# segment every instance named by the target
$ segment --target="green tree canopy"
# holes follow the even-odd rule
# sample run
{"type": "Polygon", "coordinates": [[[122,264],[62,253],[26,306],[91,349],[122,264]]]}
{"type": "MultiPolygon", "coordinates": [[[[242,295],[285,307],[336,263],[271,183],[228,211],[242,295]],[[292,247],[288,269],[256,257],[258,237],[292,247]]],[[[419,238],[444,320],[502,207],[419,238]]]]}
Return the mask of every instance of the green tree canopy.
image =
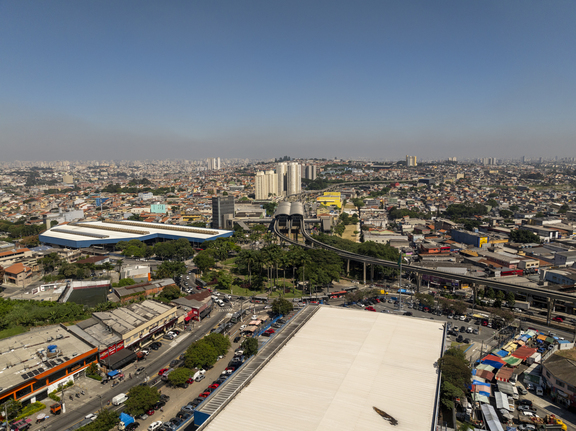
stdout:
{"type": "Polygon", "coordinates": [[[213,346],[219,356],[222,355],[226,355],[231,345],[229,338],[227,336],[217,333],[212,333],[203,338],[204,342],[208,343],[213,346]]]}
{"type": "Polygon", "coordinates": [[[422,304],[429,307],[433,307],[435,302],[433,295],[421,293],[415,293],[415,298],[422,304]]]}
{"type": "Polygon", "coordinates": [[[272,305],[272,312],[277,315],[285,315],[289,313],[293,310],[293,303],[283,298],[277,298],[273,300],[272,305]]]}
{"type": "Polygon", "coordinates": [[[162,292],[158,295],[158,299],[163,302],[166,303],[170,302],[170,301],[178,298],[181,296],[181,292],[179,288],[177,286],[171,285],[166,287],[162,290],[162,292]]]}
{"type": "Polygon", "coordinates": [[[190,369],[185,367],[181,367],[173,370],[168,376],[168,382],[173,386],[181,386],[185,385],[188,379],[193,376],[194,372],[190,369]]]}
{"type": "Polygon", "coordinates": [[[511,231],[509,235],[511,242],[522,243],[535,243],[540,244],[540,237],[536,234],[528,230],[524,229],[517,229],[511,231]]]}
{"type": "Polygon", "coordinates": [[[244,352],[244,355],[248,357],[255,355],[258,351],[258,340],[255,338],[248,338],[243,341],[243,342],[241,346],[244,352]]]}
{"type": "Polygon", "coordinates": [[[154,278],[158,279],[169,278],[174,278],[177,276],[185,274],[187,270],[186,266],[184,262],[166,261],[159,265],[154,273],[154,278]]]}
{"type": "Polygon", "coordinates": [[[195,256],[193,260],[198,268],[202,273],[211,268],[215,266],[215,261],[213,257],[210,252],[205,250],[200,252],[195,256]]]}
{"type": "Polygon", "coordinates": [[[160,397],[157,387],[138,385],[133,387],[127,392],[128,399],[125,403],[125,410],[128,414],[135,415],[141,415],[159,401],[160,397]]]}
{"type": "Polygon", "coordinates": [[[185,366],[188,368],[206,368],[215,364],[218,356],[218,352],[213,345],[203,340],[199,340],[191,345],[187,350],[185,354],[185,366]]]}

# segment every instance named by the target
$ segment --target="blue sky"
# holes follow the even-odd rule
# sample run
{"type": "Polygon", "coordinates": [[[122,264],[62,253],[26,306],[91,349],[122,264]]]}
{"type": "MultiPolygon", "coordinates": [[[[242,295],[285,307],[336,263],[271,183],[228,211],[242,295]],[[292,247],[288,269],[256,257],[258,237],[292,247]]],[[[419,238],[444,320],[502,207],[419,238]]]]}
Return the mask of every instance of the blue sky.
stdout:
{"type": "Polygon", "coordinates": [[[0,143],[3,160],[114,159],[237,157],[370,157],[376,160],[403,158],[406,153],[428,158],[576,156],[576,2],[572,1],[366,1],[136,1],[22,1],[0,1],[0,143]]]}

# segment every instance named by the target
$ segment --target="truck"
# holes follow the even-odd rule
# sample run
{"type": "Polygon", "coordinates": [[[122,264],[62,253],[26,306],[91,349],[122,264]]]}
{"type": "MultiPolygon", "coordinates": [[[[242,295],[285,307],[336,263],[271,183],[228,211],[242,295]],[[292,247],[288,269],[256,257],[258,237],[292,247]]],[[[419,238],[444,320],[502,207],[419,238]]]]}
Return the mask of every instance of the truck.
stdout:
{"type": "Polygon", "coordinates": [[[125,402],[128,398],[128,397],[125,393],[121,393],[112,398],[112,404],[116,406],[117,406],[125,402]]]}
{"type": "Polygon", "coordinates": [[[120,421],[118,427],[119,430],[125,430],[128,425],[135,422],[135,419],[131,416],[123,412],[121,413],[120,414],[120,421]]]}
{"type": "Polygon", "coordinates": [[[530,303],[525,301],[517,301],[517,299],[514,303],[514,308],[517,308],[521,310],[529,310],[530,308],[530,303]]]}

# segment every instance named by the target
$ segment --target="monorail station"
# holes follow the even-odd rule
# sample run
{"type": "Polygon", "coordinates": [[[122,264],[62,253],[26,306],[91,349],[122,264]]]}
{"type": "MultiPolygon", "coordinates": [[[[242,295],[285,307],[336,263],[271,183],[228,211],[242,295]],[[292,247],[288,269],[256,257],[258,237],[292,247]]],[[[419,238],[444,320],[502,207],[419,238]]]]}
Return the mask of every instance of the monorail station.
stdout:
{"type": "Polygon", "coordinates": [[[145,242],[155,242],[165,240],[176,240],[184,237],[193,244],[199,244],[205,241],[212,240],[222,237],[232,237],[233,231],[155,223],[123,220],[119,221],[111,220],[92,222],[79,222],[56,226],[46,231],[39,236],[40,241],[45,244],[57,245],[72,248],[84,248],[96,245],[114,245],[121,241],[127,241],[135,239],[145,242]]]}

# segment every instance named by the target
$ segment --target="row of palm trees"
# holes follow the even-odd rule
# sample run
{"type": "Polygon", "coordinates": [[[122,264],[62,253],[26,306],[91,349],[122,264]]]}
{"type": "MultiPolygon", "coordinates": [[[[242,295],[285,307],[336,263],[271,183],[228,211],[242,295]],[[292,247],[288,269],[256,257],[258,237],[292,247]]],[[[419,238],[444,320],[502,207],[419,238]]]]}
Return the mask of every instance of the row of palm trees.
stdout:
{"type": "Polygon", "coordinates": [[[306,279],[306,266],[313,262],[311,257],[303,248],[296,246],[291,246],[287,249],[275,244],[270,244],[259,250],[246,249],[241,251],[236,259],[236,263],[239,268],[245,267],[247,270],[249,283],[252,284],[253,280],[253,271],[259,274],[265,270],[268,280],[273,282],[272,286],[276,285],[279,277],[279,272],[282,271],[282,278],[286,279],[286,270],[292,268],[292,277],[294,282],[297,274],[303,283],[306,279]]]}

